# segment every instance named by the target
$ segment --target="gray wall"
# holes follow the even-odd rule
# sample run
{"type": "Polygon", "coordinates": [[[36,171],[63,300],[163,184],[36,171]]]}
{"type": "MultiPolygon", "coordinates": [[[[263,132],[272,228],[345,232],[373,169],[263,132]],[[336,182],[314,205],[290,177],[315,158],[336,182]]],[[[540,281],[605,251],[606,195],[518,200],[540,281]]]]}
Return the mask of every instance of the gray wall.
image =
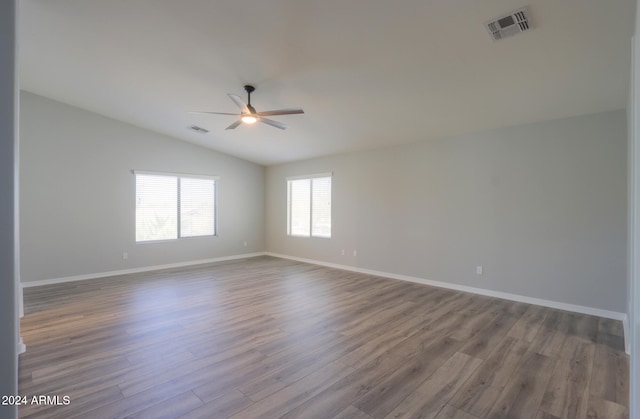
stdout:
{"type": "Polygon", "coordinates": [[[621,110],[401,146],[268,167],[266,175],[266,239],[269,252],[473,287],[619,312],[626,312],[626,161],[627,129],[625,112],[621,110]],[[329,239],[286,237],[286,176],[318,173],[333,171],[333,237],[329,239]],[[484,276],[475,275],[476,265],[484,265],[484,276]]]}
{"type": "MultiPolygon", "coordinates": [[[[17,134],[17,120],[16,47],[16,0],[0,1],[0,204],[0,395],[17,395],[17,380],[18,358],[17,353],[18,331],[18,320],[16,294],[17,276],[15,260],[17,256],[14,219],[16,200],[17,134]]],[[[0,418],[17,418],[17,408],[0,405],[0,418]]]]}
{"type": "Polygon", "coordinates": [[[264,167],[167,137],[23,91],[21,97],[21,278],[23,282],[106,272],[264,251],[264,167]],[[163,242],[135,244],[135,187],[132,169],[154,171],[213,175],[220,176],[218,193],[219,207],[219,237],[192,238],[163,242]],[[128,252],[128,259],[123,261],[122,252],[128,252]]]}
{"type": "Polygon", "coordinates": [[[630,418],[640,418],[640,398],[636,395],[640,394],[640,215],[638,211],[640,207],[640,39],[639,35],[640,23],[640,8],[636,4],[635,33],[632,44],[632,61],[629,108],[629,125],[630,129],[629,142],[629,238],[629,254],[628,287],[629,303],[628,308],[629,324],[628,333],[625,337],[629,347],[630,359],[630,418]]]}

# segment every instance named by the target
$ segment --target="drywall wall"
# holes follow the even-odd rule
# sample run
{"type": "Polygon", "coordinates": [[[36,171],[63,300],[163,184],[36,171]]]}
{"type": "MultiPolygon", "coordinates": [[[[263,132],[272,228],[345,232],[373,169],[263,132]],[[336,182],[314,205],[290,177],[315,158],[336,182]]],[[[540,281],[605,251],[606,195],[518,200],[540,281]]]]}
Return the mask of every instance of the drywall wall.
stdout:
{"type": "MultiPolygon", "coordinates": [[[[17,353],[18,331],[17,289],[15,220],[16,192],[17,117],[16,48],[16,12],[17,4],[15,0],[0,2],[0,367],[0,395],[18,395],[18,357],[17,353]]],[[[17,407],[0,403],[0,418],[17,418],[17,407]]]]}
{"type": "Polygon", "coordinates": [[[61,278],[245,254],[264,250],[264,167],[164,136],[26,92],[21,92],[21,259],[21,278],[23,282],[61,278]],[[191,238],[151,243],[135,243],[135,184],[132,169],[137,170],[210,175],[219,176],[218,193],[218,236],[191,238]],[[123,252],[128,252],[128,259],[123,260],[123,252]]]}
{"type": "Polygon", "coordinates": [[[629,325],[626,337],[630,359],[630,395],[629,418],[640,418],[640,360],[640,216],[638,212],[640,208],[640,40],[639,36],[640,22],[640,8],[636,4],[635,29],[635,34],[632,40],[632,65],[629,104],[629,125],[630,129],[629,142],[629,221],[629,237],[628,290],[629,300],[628,309],[629,325]]]}
{"type": "Polygon", "coordinates": [[[266,229],[267,251],[274,253],[466,286],[624,313],[626,309],[626,165],[626,113],[622,110],[509,128],[451,138],[268,167],[266,174],[266,229]],[[332,239],[287,237],[286,232],[286,176],[333,172],[332,225],[332,239]],[[477,265],[483,265],[484,275],[476,275],[477,265]]]}

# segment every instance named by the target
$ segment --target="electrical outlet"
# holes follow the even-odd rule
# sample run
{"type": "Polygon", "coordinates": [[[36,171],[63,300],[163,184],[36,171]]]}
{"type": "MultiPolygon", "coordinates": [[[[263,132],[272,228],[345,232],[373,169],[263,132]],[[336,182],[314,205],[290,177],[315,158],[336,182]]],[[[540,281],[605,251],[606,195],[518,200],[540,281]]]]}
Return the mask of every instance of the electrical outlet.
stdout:
{"type": "Polygon", "coordinates": [[[353,254],[354,257],[357,256],[357,250],[355,250],[354,249],[353,254]]]}
{"type": "Polygon", "coordinates": [[[341,255],[344,256],[345,254],[345,249],[342,249],[341,251],[341,255]]]}
{"type": "Polygon", "coordinates": [[[123,252],[122,254],[122,258],[123,260],[127,260],[128,258],[128,252],[123,252]]]}
{"type": "Polygon", "coordinates": [[[243,247],[247,247],[247,241],[244,241],[243,245],[245,246],[243,247]]]}
{"type": "Polygon", "coordinates": [[[483,267],[482,265],[478,265],[476,268],[476,274],[479,275],[483,275],[483,267]]]}

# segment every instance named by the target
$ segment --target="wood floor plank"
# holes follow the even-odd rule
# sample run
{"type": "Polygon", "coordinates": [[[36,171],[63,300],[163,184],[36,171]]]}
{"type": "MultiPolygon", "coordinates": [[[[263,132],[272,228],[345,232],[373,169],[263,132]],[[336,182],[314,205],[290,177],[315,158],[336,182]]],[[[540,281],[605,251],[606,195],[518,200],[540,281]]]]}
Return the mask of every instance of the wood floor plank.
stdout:
{"type": "Polygon", "coordinates": [[[237,388],[254,401],[258,401],[275,392],[290,385],[305,376],[343,357],[344,353],[349,353],[364,345],[368,335],[358,336],[341,336],[328,344],[315,347],[302,352],[298,346],[295,353],[288,352],[284,353],[278,353],[261,361],[264,366],[264,373],[252,380],[246,380],[246,384],[237,388]]]}
{"type": "Polygon", "coordinates": [[[426,380],[411,393],[392,411],[387,416],[387,418],[435,418],[449,401],[455,393],[472,374],[478,366],[482,363],[481,359],[471,357],[458,351],[451,357],[437,370],[426,380]]]}
{"type": "Polygon", "coordinates": [[[629,359],[626,354],[618,350],[612,349],[605,340],[596,344],[595,349],[595,355],[591,380],[590,391],[590,395],[599,398],[625,406],[629,406],[629,392],[628,388],[629,374],[629,359]]]}
{"type": "Polygon", "coordinates": [[[222,375],[228,371],[234,371],[243,367],[243,365],[252,364],[263,358],[263,355],[254,350],[250,350],[245,352],[235,354],[231,356],[198,358],[197,360],[183,364],[178,371],[171,369],[165,370],[161,372],[154,370],[147,374],[138,378],[131,379],[119,385],[123,394],[128,397],[163,383],[175,381],[182,378],[187,379],[192,379],[197,375],[205,377],[204,372],[209,372],[213,377],[222,375]]]}
{"type": "Polygon", "coordinates": [[[410,317],[403,321],[402,327],[398,326],[391,327],[383,333],[373,333],[372,338],[354,350],[348,353],[339,360],[354,368],[359,368],[373,361],[391,349],[401,344],[407,340],[407,335],[411,329],[417,328],[422,322],[421,317],[410,317]]]}
{"type": "Polygon", "coordinates": [[[203,405],[202,401],[191,391],[187,391],[170,398],[162,402],[147,408],[130,416],[133,419],[173,419],[189,412],[203,405]]]}
{"type": "Polygon", "coordinates": [[[345,409],[350,410],[351,403],[366,394],[379,384],[390,374],[404,363],[404,359],[386,352],[373,361],[356,370],[351,374],[333,384],[317,395],[284,415],[281,419],[289,419],[298,418],[303,419],[315,417],[327,417],[340,416],[345,409]]]}
{"type": "Polygon", "coordinates": [[[530,350],[546,356],[557,356],[561,349],[568,334],[569,327],[572,320],[570,313],[558,310],[551,310],[530,346],[530,350]]]}
{"type": "Polygon", "coordinates": [[[609,349],[621,353],[625,353],[624,337],[616,335],[603,332],[598,332],[597,344],[605,346],[609,349]]]}
{"type": "MultiPolygon", "coordinates": [[[[446,337],[462,341],[453,335],[459,334],[461,328],[467,329],[469,327],[474,328],[469,323],[463,313],[467,311],[471,301],[470,297],[458,294],[455,298],[451,298],[438,302],[435,308],[429,311],[423,318],[425,323],[400,344],[392,348],[393,352],[402,356],[410,357],[431,345],[436,341],[446,337]]],[[[483,313],[474,318],[485,324],[494,317],[494,313],[483,313]]],[[[460,335],[468,336],[471,334],[467,333],[460,335]]]]}
{"type": "Polygon", "coordinates": [[[475,372],[450,402],[452,406],[479,417],[486,415],[501,393],[527,351],[527,344],[507,335],[497,346],[488,358],[475,372]]]}
{"type": "Polygon", "coordinates": [[[534,418],[537,412],[545,392],[546,387],[554,367],[556,361],[552,358],[541,355],[534,352],[529,352],[524,356],[522,361],[516,372],[510,377],[509,381],[501,393],[498,399],[487,414],[485,418],[514,418],[523,419],[534,418]]]}
{"type": "Polygon", "coordinates": [[[435,371],[450,358],[453,354],[459,350],[463,343],[446,337],[427,346],[390,375],[368,393],[353,403],[355,407],[376,418],[385,416],[395,408],[435,371]]]}
{"type": "Polygon", "coordinates": [[[509,331],[507,335],[518,338],[528,343],[532,342],[538,333],[545,319],[551,310],[551,309],[533,305],[528,307],[524,314],[522,316],[509,331]]]}
{"type": "Polygon", "coordinates": [[[180,389],[173,386],[173,383],[167,382],[118,401],[98,407],[93,406],[89,409],[65,415],[66,418],[120,418],[129,417],[170,399],[180,392],[180,389]]]}
{"type": "Polygon", "coordinates": [[[254,418],[259,419],[267,417],[273,418],[277,418],[282,416],[338,381],[352,373],[354,370],[337,361],[335,361],[324,368],[306,376],[289,386],[255,403],[234,415],[230,418],[237,419],[249,419],[254,418]]]}
{"type": "Polygon", "coordinates": [[[58,394],[69,396],[71,403],[65,406],[51,405],[27,405],[22,408],[20,413],[20,417],[25,418],[52,417],[56,416],[63,417],[68,413],[70,414],[75,411],[80,410],[89,410],[115,402],[124,399],[124,398],[118,387],[114,385],[79,397],[72,393],[62,390],[58,394]]]}
{"type": "Polygon", "coordinates": [[[575,344],[566,344],[551,377],[540,407],[540,411],[559,417],[585,417],[587,413],[589,394],[589,389],[595,353],[595,346],[579,338],[569,337],[567,343],[575,342],[575,344]]]}
{"type": "Polygon", "coordinates": [[[187,413],[179,417],[182,419],[201,419],[222,418],[226,418],[244,409],[253,404],[252,401],[237,390],[232,390],[222,394],[218,397],[187,413]]]}
{"type": "Polygon", "coordinates": [[[628,406],[624,406],[592,395],[589,400],[589,405],[587,415],[587,419],[629,419],[629,415],[628,406]]]}
{"type": "Polygon", "coordinates": [[[528,308],[527,305],[520,303],[511,303],[504,308],[493,320],[482,329],[465,344],[461,351],[470,356],[477,358],[486,359],[496,346],[503,338],[520,318],[528,308]]]}
{"type": "Polygon", "coordinates": [[[360,410],[352,406],[348,406],[348,407],[334,417],[334,419],[373,419],[373,418],[360,410]]]}
{"type": "Polygon", "coordinates": [[[596,342],[599,325],[599,317],[575,313],[568,314],[573,320],[569,323],[569,327],[567,333],[570,336],[576,336],[588,340],[592,342],[596,342]]]}
{"type": "Polygon", "coordinates": [[[470,414],[462,410],[456,408],[451,405],[446,405],[440,412],[436,417],[436,419],[478,419],[478,417],[470,414]]]}
{"type": "Polygon", "coordinates": [[[20,406],[19,417],[36,419],[67,418],[181,417],[194,418],[260,417],[368,419],[399,416],[468,419],[500,417],[551,419],[580,417],[613,418],[628,416],[629,362],[620,321],[547,308],[265,256],[80,281],[25,289],[25,314],[20,324],[28,351],[19,356],[19,394],[70,396],[70,405],[20,406]]]}
{"type": "Polygon", "coordinates": [[[328,351],[319,354],[315,353],[305,356],[301,356],[282,364],[278,367],[270,369],[268,363],[265,367],[265,373],[243,385],[239,386],[239,390],[248,397],[255,402],[259,401],[293,384],[306,376],[314,373],[321,369],[339,356],[328,351]]]}
{"type": "Polygon", "coordinates": [[[624,334],[622,322],[617,320],[603,318],[599,318],[598,329],[598,333],[603,333],[617,336],[624,337],[624,334]]]}

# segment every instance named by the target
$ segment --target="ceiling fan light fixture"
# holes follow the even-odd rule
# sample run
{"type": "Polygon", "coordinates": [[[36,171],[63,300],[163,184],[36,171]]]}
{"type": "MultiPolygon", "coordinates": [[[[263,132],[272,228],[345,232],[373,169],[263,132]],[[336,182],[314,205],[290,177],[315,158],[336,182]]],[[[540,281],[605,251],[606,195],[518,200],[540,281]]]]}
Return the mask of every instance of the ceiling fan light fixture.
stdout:
{"type": "Polygon", "coordinates": [[[252,115],[245,115],[241,117],[242,122],[248,124],[253,124],[257,122],[258,118],[252,115]]]}

